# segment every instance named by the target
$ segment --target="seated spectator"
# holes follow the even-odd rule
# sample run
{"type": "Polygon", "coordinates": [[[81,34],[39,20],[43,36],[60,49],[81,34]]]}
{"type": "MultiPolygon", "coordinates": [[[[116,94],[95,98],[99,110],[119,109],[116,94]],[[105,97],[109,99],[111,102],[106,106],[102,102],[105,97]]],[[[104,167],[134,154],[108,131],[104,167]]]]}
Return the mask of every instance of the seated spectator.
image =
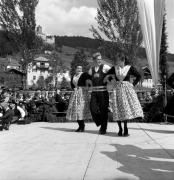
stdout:
{"type": "Polygon", "coordinates": [[[23,94],[24,93],[20,92],[16,94],[16,101],[17,103],[22,102],[23,102],[23,94]]]}
{"type": "Polygon", "coordinates": [[[4,130],[9,130],[9,127],[13,118],[14,114],[14,110],[15,106],[14,102],[9,102],[8,106],[6,106],[5,112],[3,116],[0,118],[2,126],[0,130],[6,129],[4,130]]]}
{"type": "Polygon", "coordinates": [[[28,113],[28,117],[30,120],[30,122],[34,122],[37,121],[38,117],[37,119],[38,113],[37,115],[37,110],[35,102],[31,100],[32,101],[27,102],[26,105],[26,109],[28,113]]]}
{"type": "Polygon", "coordinates": [[[17,111],[18,109],[20,116],[19,114],[19,119],[17,120],[21,121],[19,120],[24,120],[24,119],[26,115],[25,110],[21,107],[23,106],[21,102],[18,106],[17,104],[17,111]]]}
{"type": "Polygon", "coordinates": [[[0,117],[2,117],[4,113],[4,110],[2,106],[0,106],[0,117]]]}
{"type": "Polygon", "coordinates": [[[56,109],[57,107],[58,112],[63,112],[67,110],[67,103],[64,98],[64,97],[61,96],[60,93],[57,93],[55,97],[56,105],[56,109]]]}
{"type": "Polygon", "coordinates": [[[5,110],[9,104],[8,101],[9,103],[10,97],[10,93],[9,95],[8,90],[7,92],[6,90],[2,92],[2,100],[1,105],[5,110]]]}
{"type": "Polygon", "coordinates": [[[153,102],[152,101],[152,97],[150,92],[147,92],[146,94],[145,101],[149,103],[153,102]]]}

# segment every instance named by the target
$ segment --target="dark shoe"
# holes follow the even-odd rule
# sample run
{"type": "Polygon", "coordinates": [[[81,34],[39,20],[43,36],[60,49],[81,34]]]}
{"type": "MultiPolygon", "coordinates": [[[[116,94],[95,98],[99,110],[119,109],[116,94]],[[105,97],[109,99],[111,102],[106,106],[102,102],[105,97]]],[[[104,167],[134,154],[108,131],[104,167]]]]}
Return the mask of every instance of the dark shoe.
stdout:
{"type": "Polygon", "coordinates": [[[77,132],[84,132],[85,130],[85,126],[82,127],[81,125],[77,130],[74,131],[77,132]]]}
{"type": "Polygon", "coordinates": [[[118,136],[122,136],[122,129],[120,129],[118,133],[118,136]]]}
{"type": "Polygon", "coordinates": [[[81,120],[80,123],[80,132],[84,132],[85,130],[85,125],[84,120],[81,120]]]}
{"type": "Polygon", "coordinates": [[[80,128],[80,132],[84,132],[85,130],[85,126],[84,126],[80,128]]]}
{"type": "Polygon", "coordinates": [[[77,120],[78,125],[79,125],[78,129],[75,130],[75,132],[80,132],[81,128],[81,124],[79,120],[77,120]]]}
{"type": "Polygon", "coordinates": [[[122,136],[122,128],[121,121],[116,122],[118,123],[119,130],[118,135],[118,136],[122,136]]]}
{"type": "Polygon", "coordinates": [[[126,136],[129,136],[128,131],[128,129],[124,129],[124,134],[122,135],[126,136]]]}
{"type": "Polygon", "coordinates": [[[99,134],[103,135],[106,134],[106,130],[102,130],[100,127],[99,134]]]}
{"type": "Polygon", "coordinates": [[[85,131],[85,127],[84,120],[80,120],[79,123],[79,128],[80,128],[79,132],[84,132],[85,131]]]}
{"type": "Polygon", "coordinates": [[[128,130],[127,125],[127,121],[125,121],[124,124],[124,134],[122,135],[127,136],[128,136],[128,130]]]}
{"type": "Polygon", "coordinates": [[[80,132],[81,130],[81,128],[79,126],[78,129],[75,130],[75,132],[80,132]]]}

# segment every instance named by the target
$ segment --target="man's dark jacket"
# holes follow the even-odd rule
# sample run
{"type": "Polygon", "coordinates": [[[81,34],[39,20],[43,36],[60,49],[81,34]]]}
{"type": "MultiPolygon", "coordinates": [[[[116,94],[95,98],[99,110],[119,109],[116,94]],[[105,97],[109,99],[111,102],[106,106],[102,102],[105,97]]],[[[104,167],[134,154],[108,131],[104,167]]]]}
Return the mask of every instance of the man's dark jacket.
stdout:
{"type": "Polygon", "coordinates": [[[14,115],[14,111],[11,109],[7,109],[9,110],[5,111],[5,113],[0,119],[1,119],[3,123],[8,123],[12,121],[14,115]]]}

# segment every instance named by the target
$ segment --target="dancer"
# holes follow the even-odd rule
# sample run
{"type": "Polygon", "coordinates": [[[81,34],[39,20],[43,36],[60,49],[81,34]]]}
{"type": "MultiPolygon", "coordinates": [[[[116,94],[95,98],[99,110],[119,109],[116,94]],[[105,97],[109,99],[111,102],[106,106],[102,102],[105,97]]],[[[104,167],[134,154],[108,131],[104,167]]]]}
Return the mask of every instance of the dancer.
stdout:
{"type": "Polygon", "coordinates": [[[82,66],[80,65],[79,64],[76,68],[76,72],[74,76],[72,77],[71,82],[71,86],[74,91],[71,96],[67,112],[66,119],[70,121],[77,121],[77,122],[79,126],[76,131],[77,132],[84,132],[85,128],[85,125],[84,120],[89,119],[91,119],[91,115],[89,107],[89,102],[90,96],[89,98],[88,88],[85,86],[87,85],[86,83],[89,78],[90,80],[90,75],[89,77],[88,73],[83,73],[82,70],[82,66]]]}
{"type": "Polygon", "coordinates": [[[103,64],[102,63],[102,57],[100,53],[98,52],[93,55],[94,66],[90,68],[89,73],[92,77],[92,81],[93,91],[91,95],[90,109],[91,111],[92,117],[97,126],[101,126],[99,132],[99,134],[106,134],[108,117],[108,116],[109,96],[106,87],[106,83],[103,82],[104,78],[105,78],[106,74],[110,68],[110,66],[103,64]]]}
{"type": "Polygon", "coordinates": [[[104,81],[111,82],[113,88],[111,93],[110,94],[111,103],[113,111],[113,121],[117,121],[119,129],[118,136],[128,136],[128,132],[127,121],[130,120],[140,117],[143,117],[143,111],[139,101],[136,93],[133,87],[134,86],[140,81],[141,77],[137,70],[132,66],[128,65],[125,64],[125,57],[123,53],[119,53],[117,61],[117,65],[112,67],[108,72],[108,74],[105,79],[104,81]],[[130,76],[132,75],[137,78],[133,81],[133,83],[130,83],[130,76]],[[124,134],[123,132],[121,122],[124,122],[124,134]],[[109,80],[109,78],[114,78],[110,81],[109,80]]]}

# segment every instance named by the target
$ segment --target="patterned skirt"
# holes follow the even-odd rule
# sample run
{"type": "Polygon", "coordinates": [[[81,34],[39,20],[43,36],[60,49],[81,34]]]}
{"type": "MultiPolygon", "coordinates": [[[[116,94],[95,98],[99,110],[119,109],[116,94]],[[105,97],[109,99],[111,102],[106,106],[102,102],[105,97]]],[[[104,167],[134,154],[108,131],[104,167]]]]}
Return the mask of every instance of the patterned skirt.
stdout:
{"type": "Polygon", "coordinates": [[[84,120],[88,120],[92,118],[91,116],[90,107],[90,95],[87,89],[85,88],[79,87],[73,92],[70,99],[68,108],[67,112],[66,119],[70,121],[84,120]]]}
{"type": "Polygon", "coordinates": [[[113,121],[117,121],[132,120],[136,118],[143,117],[144,117],[142,108],[139,101],[136,93],[134,89],[132,84],[129,82],[128,81],[118,82],[115,81],[113,84],[113,88],[111,93],[110,91],[111,108],[113,113],[113,121]]]}

